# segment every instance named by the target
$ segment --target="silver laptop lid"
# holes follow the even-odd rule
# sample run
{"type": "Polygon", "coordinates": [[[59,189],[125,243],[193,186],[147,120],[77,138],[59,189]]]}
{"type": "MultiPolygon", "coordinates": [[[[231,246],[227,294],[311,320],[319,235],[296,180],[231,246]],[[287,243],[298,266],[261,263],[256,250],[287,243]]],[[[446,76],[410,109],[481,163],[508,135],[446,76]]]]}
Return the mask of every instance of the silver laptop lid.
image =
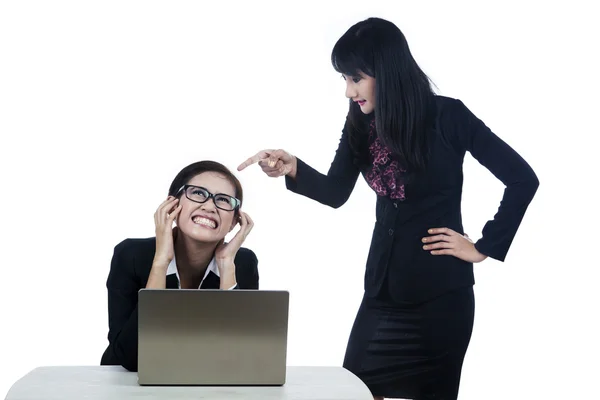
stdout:
{"type": "Polygon", "coordinates": [[[170,289],[162,290],[142,289],[139,293],[138,315],[139,333],[138,362],[138,382],[142,385],[280,385],[285,384],[289,301],[289,291],[237,290],[180,290],[170,289]]]}

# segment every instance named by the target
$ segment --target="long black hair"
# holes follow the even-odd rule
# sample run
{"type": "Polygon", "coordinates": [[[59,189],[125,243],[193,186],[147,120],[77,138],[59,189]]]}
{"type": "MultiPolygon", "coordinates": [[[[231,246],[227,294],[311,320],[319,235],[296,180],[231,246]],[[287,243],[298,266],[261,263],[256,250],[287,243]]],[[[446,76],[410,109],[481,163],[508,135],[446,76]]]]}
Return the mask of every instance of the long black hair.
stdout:
{"type": "MultiPolygon", "coordinates": [[[[429,79],[416,62],[411,53],[405,37],[399,28],[391,22],[378,18],[369,18],[354,25],[339,39],[332,50],[331,61],[335,70],[350,77],[359,77],[361,73],[375,78],[375,102],[374,113],[377,135],[382,142],[410,172],[421,172],[426,166],[430,150],[430,137],[429,132],[434,95],[429,79]]],[[[350,145],[358,164],[366,163],[365,144],[368,131],[368,125],[373,116],[365,116],[358,105],[350,99],[350,107],[346,123],[350,145]]]]}

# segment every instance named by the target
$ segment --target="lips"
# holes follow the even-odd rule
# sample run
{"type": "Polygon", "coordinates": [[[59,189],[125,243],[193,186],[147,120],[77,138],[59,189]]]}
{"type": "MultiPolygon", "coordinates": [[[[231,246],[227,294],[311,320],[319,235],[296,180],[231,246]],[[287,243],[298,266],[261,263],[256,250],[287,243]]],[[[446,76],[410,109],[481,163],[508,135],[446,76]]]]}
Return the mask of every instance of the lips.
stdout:
{"type": "Polygon", "coordinates": [[[192,222],[195,224],[199,225],[204,226],[211,229],[216,229],[218,226],[218,222],[213,218],[208,216],[202,215],[195,215],[193,216],[192,217],[192,222]]]}
{"type": "Polygon", "coordinates": [[[363,106],[366,102],[366,100],[360,100],[356,102],[361,106],[363,106]]]}

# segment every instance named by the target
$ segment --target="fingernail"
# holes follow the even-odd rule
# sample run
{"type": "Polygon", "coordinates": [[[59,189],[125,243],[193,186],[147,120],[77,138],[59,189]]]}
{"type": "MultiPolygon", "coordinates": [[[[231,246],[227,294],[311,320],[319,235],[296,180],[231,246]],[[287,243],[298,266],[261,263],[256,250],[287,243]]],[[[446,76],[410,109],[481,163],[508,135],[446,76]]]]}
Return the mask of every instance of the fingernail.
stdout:
{"type": "Polygon", "coordinates": [[[423,238],[422,240],[423,242],[427,242],[427,238],[423,238]]]}

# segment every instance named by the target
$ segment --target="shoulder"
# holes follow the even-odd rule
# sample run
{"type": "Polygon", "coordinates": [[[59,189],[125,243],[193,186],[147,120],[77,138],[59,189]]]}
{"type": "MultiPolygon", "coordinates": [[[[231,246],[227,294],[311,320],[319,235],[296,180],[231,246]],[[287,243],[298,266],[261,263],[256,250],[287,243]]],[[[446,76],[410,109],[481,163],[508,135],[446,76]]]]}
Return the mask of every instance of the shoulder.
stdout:
{"type": "Polygon", "coordinates": [[[437,123],[443,128],[452,128],[459,129],[464,132],[465,129],[476,130],[482,128],[484,124],[467,106],[462,100],[443,96],[435,96],[436,98],[435,102],[436,116],[437,123]]]}
{"type": "Polygon", "coordinates": [[[124,258],[128,258],[150,254],[154,255],[155,250],[156,246],[156,240],[155,236],[150,238],[129,238],[125,239],[116,245],[114,249],[115,256],[123,257],[124,258]]]}
{"type": "Polygon", "coordinates": [[[236,271],[236,276],[239,289],[259,289],[259,283],[258,260],[256,254],[250,249],[241,247],[238,251],[235,259],[236,271]]]}
{"type": "Polygon", "coordinates": [[[155,253],[156,241],[154,237],[141,239],[133,238],[129,238],[122,241],[115,246],[108,279],[108,283],[122,284],[127,281],[134,280],[136,281],[145,279],[149,273],[155,253]]]}
{"type": "Polygon", "coordinates": [[[241,246],[236,255],[235,260],[236,265],[243,265],[250,266],[255,268],[258,264],[258,260],[256,254],[250,249],[241,246]]]}
{"type": "Polygon", "coordinates": [[[435,107],[438,120],[446,123],[459,121],[467,116],[469,110],[462,101],[458,99],[445,96],[435,95],[435,107]]]}
{"type": "Polygon", "coordinates": [[[462,101],[458,99],[442,96],[436,96],[436,124],[441,135],[447,140],[455,145],[458,149],[463,150],[467,147],[471,137],[485,127],[482,121],[476,117],[462,101]]]}

